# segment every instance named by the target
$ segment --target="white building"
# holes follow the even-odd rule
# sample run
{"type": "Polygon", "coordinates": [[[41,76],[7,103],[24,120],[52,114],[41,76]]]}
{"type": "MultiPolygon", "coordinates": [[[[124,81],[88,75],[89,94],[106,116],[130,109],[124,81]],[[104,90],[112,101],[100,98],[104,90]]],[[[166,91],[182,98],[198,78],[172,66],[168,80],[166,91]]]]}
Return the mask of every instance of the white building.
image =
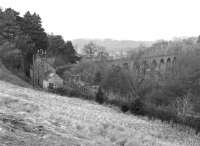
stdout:
{"type": "Polygon", "coordinates": [[[50,89],[62,88],[63,86],[63,79],[56,74],[56,73],[49,71],[45,73],[45,76],[43,80],[43,88],[47,89],[51,88],[50,89]]]}

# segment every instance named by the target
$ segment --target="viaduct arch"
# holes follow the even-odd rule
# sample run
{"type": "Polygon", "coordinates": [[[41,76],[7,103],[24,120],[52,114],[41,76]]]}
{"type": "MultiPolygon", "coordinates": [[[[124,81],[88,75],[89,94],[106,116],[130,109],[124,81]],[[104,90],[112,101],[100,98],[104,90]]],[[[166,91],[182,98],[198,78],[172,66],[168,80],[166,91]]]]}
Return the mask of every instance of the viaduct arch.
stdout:
{"type": "MultiPolygon", "coordinates": [[[[147,56],[143,56],[139,62],[141,62],[140,66],[147,68],[150,72],[150,70],[153,71],[165,72],[173,67],[173,66],[176,62],[177,58],[175,54],[169,54],[167,55],[157,55],[147,56]]],[[[133,69],[135,64],[134,64],[133,60],[129,59],[121,59],[117,60],[110,61],[111,66],[119,66],[125,69],[129,68],[132,69],[133,69]]]]}
{"type": "Polygon", "coordinates": [[[174,55],[161,55],[157,56],[147,56],[143,58],[143,59],[146,65],[146,62],[150,68],[156,71],[162,71],[162,72],[166,71],[172,67],[176,62],[176,56],[174,55]]]}

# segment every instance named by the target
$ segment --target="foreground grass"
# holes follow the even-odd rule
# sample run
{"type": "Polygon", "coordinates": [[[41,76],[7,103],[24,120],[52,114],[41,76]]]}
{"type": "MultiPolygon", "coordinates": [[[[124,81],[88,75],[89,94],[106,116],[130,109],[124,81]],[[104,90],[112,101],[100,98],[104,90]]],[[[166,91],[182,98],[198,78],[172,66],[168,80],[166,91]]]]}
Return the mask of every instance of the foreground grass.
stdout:
{"type": "Polygon", "coordinates": [[[0,81],[0,143],[3,145],[16,145],[20,146],[25,145],[59,145],[59,146],[63,145],[76,146],[80,145],[91,146],[97,145],[106,146],[115,145],[124,146],[200,146],[200,136],[195,134],[193,130],[178,126],[174,128],[167,124],[165,124],[159,121],[150,121],[144,118],[138,117],[132,115],[124,114],[118,111],[108,107],[102,106],[90,101],[80,100],[82,99],[64,97],[56,95],[16,86],[2,81],[0,81]]]}

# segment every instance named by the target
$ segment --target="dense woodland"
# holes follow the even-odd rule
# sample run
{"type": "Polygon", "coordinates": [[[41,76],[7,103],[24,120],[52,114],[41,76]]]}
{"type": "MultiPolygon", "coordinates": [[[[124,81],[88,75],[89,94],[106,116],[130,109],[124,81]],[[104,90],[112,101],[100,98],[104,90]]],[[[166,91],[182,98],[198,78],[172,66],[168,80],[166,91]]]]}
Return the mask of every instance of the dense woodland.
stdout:
{"type": "Polygon", "coordinates": [[[23,17],[13,9],[9,8],[4,10],[0,10],[0,29],[1,45],[4,45],[4,49],[1,54],[7,62],[13,62],[13,60],[8,60],[12,57],[17,55],[21,57],[18,58],[14,57],[16,60],[14,61],[16,66],[18,65],[20,68],[21,62],[19,61],[23,60],[23,65],[21,66],[28,77],[30,75],[29,70],[32,63],[33,54],[36,54],[38,50],[42,49],[47,51],[50,57],[55,57],[57,61],[57,65],[61,65],[69,63],[73,63],[79,59],[76,55],[76,51],[75,51],[71,41],[64,42],[62,36],[56,35],[51,35],[47,34],[42,26],[42,22],[40,16],[35,13],[31,14],[30,12],[26,12],[23,17]],[[19,54],[11,53],[7,53],[15,50],[19,54]]]}
{"type": "MultiPolygon", "coordinates": [[[[200,83],[200,66],[199,62],[200,58],[200,49],[199,38],[189,38],[185,39],[179,39],[171,41],[160,41],[155,43],[150,47],[137,48],[141,51],[133,51],[127,60],[135,62],[132,68],[125,68],[122,66],[109,66],[109,63],[105,61],[105,57],[100,61],[93,61],[83,60],[75,67],[73,71],[82,75],[82,79],[90,83],[99,85],[101,88],[96,100],[101,103],[108,103],[120,106],[123,112],[130,111],[135,114],[145,115],[152,119],[156,118],[173,123],[179,123],[191,126],[198,131],[200,130],[200,83]],[[148,72],[149,67],[145,66],[141,61],[143,55],[148,53],[153,51],[154,55],[160,55],[164,53],[174,54],[177,58],[173,65],[163,73],[152,70],[148,72]]],[[[86,51],[86,55],[89,52],[90,56],[96,57],[94,51],[86,51]]],[[[84,49],[88,50],[88,44],[84,49]]],[[[98,48],[97,46],[92,48],[98,48]]]]}
{"type": "MultiPolygon", "coordinates": [[[[145,115],[152,119],[157,118],[165,121],[184,124],[192,127],[199,131],[200,131],[200,62],[200,38],[189,38],[170,41],[162,41],[154,43],[151,47],[138,47],[136,52],[132,51],[128,59],[132,60],[134,63],[134,67],[125,69],[123,67],[119,66],[110,67],[107,61],[109,56],[105,47],[96,45],[97,44],[91,42],[84,46],[84,50],[83,51],[88,58],[86,59],[82,58],[82,60],[72,68],[69,71],[75,74],[80,74],[82,80],[92,85],[99,85],[100,87],[95,100],[101,103],[108,103],[120,106],[122,111],[130,111],[135,114],[145,115]],[[171,69],[164,73],[159,75],[159,79],[154,76],[158,74],[153,71],[147,73],[147,68],[141,64],[142,55],[151,50],[156,50],[159,52],[160,48],[176,54],[177,58],[176,62],[171,69]],[[96,62],[90,58],[98,58],[96,62]]],[[[1,58],[7,66],[12,68],[21,69],[23,73],[29,76],[29,69],[32,62],[32,56],[40,49],[46,50],[48,57],[56,57],[55,66],[70,64],[75,63],[79,59],[71,41],[66,41],[59,35],[52,35],[47,34],[42,26],[42,22],[40,16],[35,13],[31,14],[29,11],[22,17],[19,13],[12,9],[9,8],[4,10],[0,10],[0,44],[5,49],[1,50],[1,58]]]]}

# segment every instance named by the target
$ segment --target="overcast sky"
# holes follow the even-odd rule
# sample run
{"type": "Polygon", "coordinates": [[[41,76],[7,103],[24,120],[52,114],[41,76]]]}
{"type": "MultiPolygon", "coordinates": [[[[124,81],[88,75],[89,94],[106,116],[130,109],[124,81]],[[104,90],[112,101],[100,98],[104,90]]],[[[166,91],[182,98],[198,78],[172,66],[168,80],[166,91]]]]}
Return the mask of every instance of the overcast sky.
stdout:
{"type": "Polygon", "coordinates": [[[27,11],[36,12],[41,16],[45,30],[49,33],[60,34],[67,40],[79,38],[105,38],[118,39],[141,40],[171,39],[175,37],[186,36],[198,36],[200,33],[200,0],[0,0],[0,6],[4,8],[10,7],[18,11],[23,14],[27,11]]]}

